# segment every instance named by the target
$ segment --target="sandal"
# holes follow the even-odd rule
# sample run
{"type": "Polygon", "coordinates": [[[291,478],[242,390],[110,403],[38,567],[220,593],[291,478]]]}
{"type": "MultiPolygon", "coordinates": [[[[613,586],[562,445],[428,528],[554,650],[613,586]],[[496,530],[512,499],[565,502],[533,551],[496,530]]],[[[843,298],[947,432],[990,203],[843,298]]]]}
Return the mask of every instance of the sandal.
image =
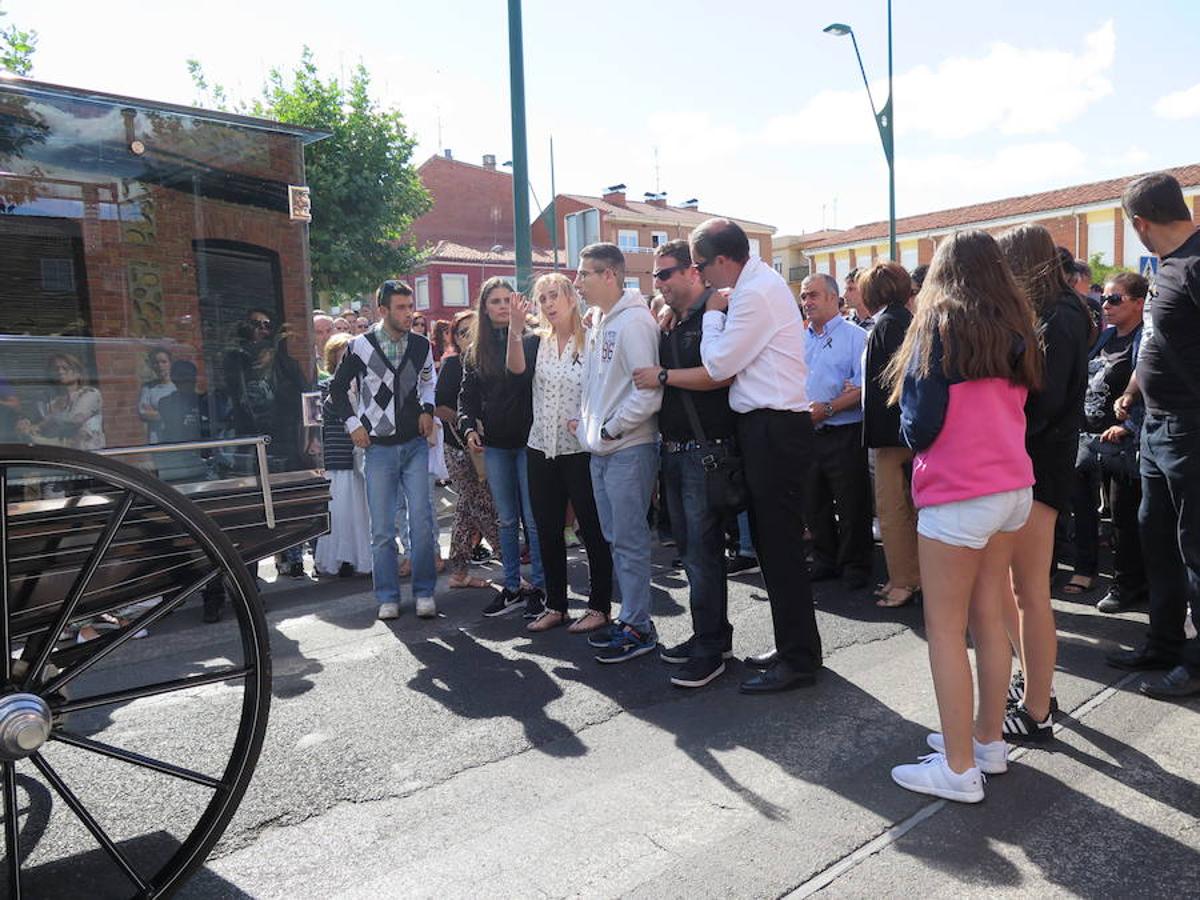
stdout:
{"type": "Polygon", "coordinates": [[[526,626],[527,630],[531,632],[543,632],[568,623],[567,613],[556,610],[546,609],[535,619],[526,626]]]}
{"type": "Polygon", "coordinates": [[[886,594],[880,595],[876,602],[877,606],[883,608],[898,608],[921,602],[922,596],[920,586],[908,588],[900,587],[893,587],[886,594]]]}
{"type": "Polygon", "coordinates": [[[1094,586],[1094,580],[1091,576],[1073,575],[1071,579],[1062,588],[1062,593],[1066,595],[1075,596],[1084,594],[1092,590],[1094,586]]]}
{"type": "Polygon", "coordinates": [[[590,608],[584,615],[568,626],[568,632],[575,634],[585,633],[597,630],[606,626],[611,622],[610,616],[590,608]]]}
{"type": "Polygon", "coordinates": [[[493,586],[491,582],[480,578],[469,576],[464,579],[456,579],[453,575],[447,582],[449,589],[479,589],[493,586]]]}
{"type": "Polygon", "coordinates": [[[882,598],[887,596],[891,591],[895,589],[893,585],[889,582],[877,585],[877,586],[873,593],[875,597],[882,598]]]}

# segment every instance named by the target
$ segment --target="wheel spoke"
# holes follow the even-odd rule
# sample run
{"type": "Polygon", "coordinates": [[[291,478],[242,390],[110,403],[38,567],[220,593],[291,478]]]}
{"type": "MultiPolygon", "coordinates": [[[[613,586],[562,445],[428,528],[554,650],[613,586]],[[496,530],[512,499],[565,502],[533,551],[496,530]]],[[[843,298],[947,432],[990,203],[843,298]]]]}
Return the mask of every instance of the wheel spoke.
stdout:
{"type": "Polygon", "coordinates": [[[226,785],[220,781],[197,772],[85,737],[61,730],[57,730],[51,734],[51,739],[105,756],[195,783],[216,790],[226,790],[226,785]]]}
{"type": "Polygon", "coordinates": [[[15,762],[3,762],[3,786],[5,821],[5,842],[7,858],[7,872],[10,898],[17,900],[21,897],[21,888],[18,809],[15,773],[15,762]]]}
{"type": "Polygon", "coordinates": [[[213,570],[198,579],[169,600],[165,600],[135,619],[112,639],[99,645],[94,653],[63,672],[46,685],[41,688],[43,695],[56,692],[130,640],[143,628],[148,627],[177,608],[181,604],[221,575],[220,570],[213,570]]]}
{"type": "Polygon", "coordinates": [[[8,565],[8,467],[0,467],[0,650],[3,654],[3,658],[0,673],[3,677],[2,684],[7,685],[11,679],[12,661],[11,654],[10,589],[8,565]]]}
{"type": "Polygon", "coordinates": [[[136,871],[126,856],[122,853],[100,825],[65,783],[58,774],[39,753],[35,753],[29,758],[76,816],[89,831],[109,856],[141,891],[145,892],[149,891],[149,886],[136,871]]]}
{"type": "Polygon", "coordinates": [[[201,675],[196,675],[73,700],[56,705],[51,702],[51,709],[55,716],[86,709],[129,701],[245,677],[251,674],[255,669],[251,666],[225,668],[201,675]]]}
{"type": "Polygon", "coordinates": [[[74,614],[79,602],[86,590],[129,512],[135,499],[133,492],[126,491],[97,541],[67,594],[58,617],[43,639],[34,662],[27,672],[22,686],[22,690],[29,690],[41,676],[47,661],[63,629],[74,614]]]}

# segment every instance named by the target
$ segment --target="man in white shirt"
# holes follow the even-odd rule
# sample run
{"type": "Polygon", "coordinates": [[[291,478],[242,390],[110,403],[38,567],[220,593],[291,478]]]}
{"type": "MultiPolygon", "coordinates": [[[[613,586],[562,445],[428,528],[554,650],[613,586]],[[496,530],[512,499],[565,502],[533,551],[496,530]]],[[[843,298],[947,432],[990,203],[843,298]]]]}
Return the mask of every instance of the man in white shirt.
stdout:
{"type": "Polygon", "coordinates": [[[729,395],[731,408],[738,414],[738,441],[745,465],[751,527],[771,606],[777,650],[748,661],[765,671],[740,685],[743,693],[771,693],[814,683],[821,661],[821,642],[815,619],[808,570],[802,551],[805,470],[813,448],[813,431],[807,394],[803,323],[793,295],[781,276],[762,260],[750,258],[748,238],[737,224],[725,219],[708,219],[690,237],[692,263],[709,285],[717,289],[707,301],[701,344],[701,359],[713,380],[734,379],[729,395]]]}

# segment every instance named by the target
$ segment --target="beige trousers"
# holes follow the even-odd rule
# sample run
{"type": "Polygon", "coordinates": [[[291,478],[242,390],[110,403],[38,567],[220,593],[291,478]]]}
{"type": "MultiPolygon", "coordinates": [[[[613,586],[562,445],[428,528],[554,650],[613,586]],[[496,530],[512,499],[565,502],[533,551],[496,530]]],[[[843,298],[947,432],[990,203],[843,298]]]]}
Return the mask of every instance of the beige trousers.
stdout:
{"type": "Polygon", "coordinates": [[[917,534],[917,515],[912,499],[910,483],[906,473],[913,456],[912,451],[906,448],[889,447],[875,449],[875,499],[889,581],[895,587],[904,588],[917,587],[921,583],[918,557],[917,534]]]}

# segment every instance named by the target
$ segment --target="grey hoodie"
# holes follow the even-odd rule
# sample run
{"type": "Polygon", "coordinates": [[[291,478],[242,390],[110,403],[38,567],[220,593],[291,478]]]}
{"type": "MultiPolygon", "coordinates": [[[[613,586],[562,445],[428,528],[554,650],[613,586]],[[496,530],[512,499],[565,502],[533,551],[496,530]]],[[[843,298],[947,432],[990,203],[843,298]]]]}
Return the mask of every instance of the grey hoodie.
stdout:
{"type": "Polygon", "coordinates": [[[607,455],[627,447],[653,442],[657,435],[656,414],[662,403],[662,389],[638,390],[633,383],[632,374],[636,368],[659,365],[658,349],[661,332],[639,291],[627,290],[615,306],[595,323],[588,333],[580,421],[577,436],[583,448],[593,454],[607,455]],[[600,434],[602,426],[616,440],[603,440],[600,434]]]}

